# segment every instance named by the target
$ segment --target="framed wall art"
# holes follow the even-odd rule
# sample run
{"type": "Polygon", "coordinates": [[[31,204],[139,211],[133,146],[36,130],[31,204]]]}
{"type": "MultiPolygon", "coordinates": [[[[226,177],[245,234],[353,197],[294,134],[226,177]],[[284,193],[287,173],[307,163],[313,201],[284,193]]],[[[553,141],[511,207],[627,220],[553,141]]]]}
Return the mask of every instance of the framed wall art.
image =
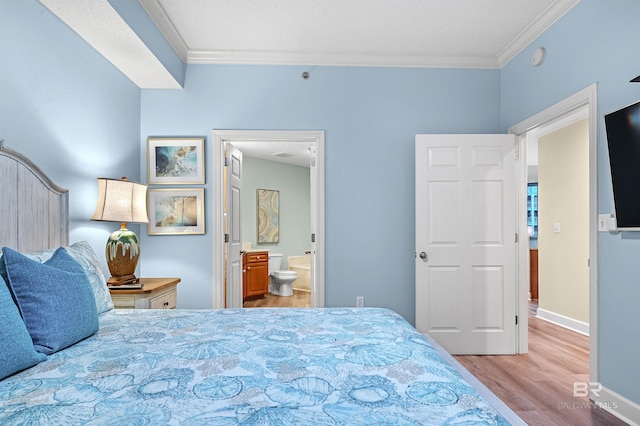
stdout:
{"type": "Polygon", "coordinates": [[[268,243],[279,243],[279,190],[257,189],[257,244],[268,243]]]}
{"type": "Polygon", "coordinates": [[[205,184],[204,137],[173,138],[169,137],[151,137],[147,138],[148,152],[148,184],[205,184]]]}
{"type": "Polygon", "coordinates": [[[148,231],[149,235],[184,235],[205,234],[204,199],[204,188],[177,188],[175,189],[148,189],[148,204],[149,218],[148,231]]]}

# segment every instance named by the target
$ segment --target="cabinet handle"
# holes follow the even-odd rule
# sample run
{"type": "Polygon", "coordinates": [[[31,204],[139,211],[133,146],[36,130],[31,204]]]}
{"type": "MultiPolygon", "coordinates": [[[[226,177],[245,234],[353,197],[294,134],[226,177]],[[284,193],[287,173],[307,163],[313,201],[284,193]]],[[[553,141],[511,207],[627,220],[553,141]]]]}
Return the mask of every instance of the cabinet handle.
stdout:
{"type": "Polygon", "coordinates": [[[167,307],[169,306],[169,302],[167,301],[168,302],[164,302],[164,306],[167,307]]]}

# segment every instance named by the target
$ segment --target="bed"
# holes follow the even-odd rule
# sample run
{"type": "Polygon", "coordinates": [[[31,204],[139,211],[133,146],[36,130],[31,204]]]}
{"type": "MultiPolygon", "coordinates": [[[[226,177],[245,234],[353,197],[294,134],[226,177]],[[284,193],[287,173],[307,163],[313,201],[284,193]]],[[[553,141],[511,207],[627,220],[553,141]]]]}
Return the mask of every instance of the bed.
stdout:
{"type": "Polygon", "coordinates": [[[423,336],[394,311],[380,308],[157,310],[115,310],[113,306],[95,253],[85,241],[68,244],[67,210],[68,192],[52,184],[33,164],[15,152],[0,146],[0,174],[2,217],[7,218],[0,231],[0,246],[4,247],[0,267],[0,305],[3,378],[0,382],[0,425],[113,425],[117,424],[182,425],[383,425],[502,425],[520,423],[518,418],[462,369],[427,336],[423,336]],[[56,298],[54,281],[66,286],[77,285],[78,296],[72,307],[45,305],[35,309],[22,300],[41,287],[56,298]],[[37,213],[38,219],[25,218],[19,207],[35,193],[40,207],[28,209],[37,213]],[[25,234],[9,229],[7,222],[19,230],[26,226],[39,228],[25,234]],[[34,322],[47,330],[33,336],[34,322]],[[39,278],[41,270],[49,271],[55,279],[39,278]],[[58,311],[45,321],[49,309],[58,311]]]}

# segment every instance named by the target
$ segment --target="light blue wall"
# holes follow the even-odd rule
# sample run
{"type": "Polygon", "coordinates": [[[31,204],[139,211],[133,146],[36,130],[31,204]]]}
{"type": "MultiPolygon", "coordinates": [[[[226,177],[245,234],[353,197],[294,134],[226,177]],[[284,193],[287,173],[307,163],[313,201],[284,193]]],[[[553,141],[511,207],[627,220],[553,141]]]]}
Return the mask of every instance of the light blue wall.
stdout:
{"type": "MultiPolygon", "coordinates": [[[[120,227],[115,223],[90,222],[97,198],[97,177],[119,178],[125,176],[136,180],[140,175],[139,154],[140,90],[110,63],[36,0],[0,0],[0,136],[7,146],[20,152],[37,164],[57,184],[70,190],[70,241],[86,240],[90,242],[102,261],[104,271],[108,273],[103,254],[109,233],[120,227]]],[[[138,225],[131,225],[131,230],[138,231],[138,225]]]]}
{"type": "MultiPolygon", "coordinates": [[[[640,74],[640,3],[636,0],[583,0],[501,71],[501,89],[502,131],[594,83],[598,85],[598,213],[613,213],[613,200],[605,130],[603,115],[640,99],[640,83],[629,83],[630,79],[640,74]],[[546,59],[540,67],[533,67],[530,63],[532,50],[540,46],[546,49],[546,59]]],[[[640,297],[640,238],[639,233],[624,232],[619,234],[598,233],[598,267],[599,363],[600,381],[607,387],[640,404],[640,375],[637,365],[640,342],[638,301],[640,297]]]]}
{"type": "MultiPolygon", "coordinates": [[[[594,83],[598,83],[598,163],[599,213],[610,213],[613,208],[603,114],[640,99],[640,85],[627,82],[640,73],[638,17],[640,4],[637,0],[583,0],[501,71],[485,70],[188,65],[184,91],[148,90],[143,93],[36,0],[0,0],[0,135],[8,145],[28,156],[60,185],[71,189],[71,240],[88,239],[99,253],[114,225],[89,222],[95,203],[95,177],[139,176],[146,180],[146,136],[205,136],[210,145],[211,129],[310,129],[326,131],[326,302],[328,306],[353,305],[356,295],[364,295],[368,305],[391,307],[410,321],[414,321],[414,184],[413,143],[415,133],[498,133],[594,83]],[[546,61],[539,67],[530,66],[531,51],[540,45],[547,49],[546,61]],[[312,74],[308,81],[299,76],[304,70],[312,74]]],[[[633,233],[599,234],[599,368],[603,385],[640,404],[640,378],[636,369],[640,338],[637,303],[640,298],[640,237],[633,233]]],[[[186,237],[150,237],[143,228],[143,275],[182,276],[178,299],[181,307],[207,307],[211,305],[211,248],[214,234],[186,237]]],[[[207,161],[206,214],[211,215],[211,163],[207,161]]]]}
{"type": "MultiPolygon", "coordinates": [[[[415,315],[414,262],[414,139],[416,133],[491,133],[500,130],[499,109],[499,70],[423,69],[229,65],[188,65],[184,90],[144,90],[142,96],[141,140],[151,136],[205,136],[210,145],[212,129],[300,129],[325,131],[326,306],[354,306],[356,296],[364,295],[367,305],[391,308],[413,323],[415,315]],[[312,76],[306,81],[300,76],[305,70],[312,76]]],[[[146,275],[180,275],[184,281],[179,288],[179,307],[210,307],[212,302],[211,275],[212,240],[223,236],[208,232],[203,236],[143,236],[144,251],[142,269],[146,275]]],[[[207,171],[207,217],[211,218],[211,165],[209,160],[207,171]]],[[[141,166],[146,167],[146,161],[141,158],[141,166]]],[[[142,154],[147,153],[143,143],[142,154]]]]}
{"type": "Polygon", "coordinates": [[[310,213],[310,168],[289,165],[278,162],[249,157],[245,155],[242,161],[241,229],[242,241],[251,243],[254,248],[267,249],[274,253],[283,253],[281,269],[288,269],[287,257],[303,255],[305,251],[310,249],[310,232],[311,228],[310,213]],[[257,214],[256,189],[271,189],[280,191],[279,234],[279,242],[257,244],[257,214]]]}

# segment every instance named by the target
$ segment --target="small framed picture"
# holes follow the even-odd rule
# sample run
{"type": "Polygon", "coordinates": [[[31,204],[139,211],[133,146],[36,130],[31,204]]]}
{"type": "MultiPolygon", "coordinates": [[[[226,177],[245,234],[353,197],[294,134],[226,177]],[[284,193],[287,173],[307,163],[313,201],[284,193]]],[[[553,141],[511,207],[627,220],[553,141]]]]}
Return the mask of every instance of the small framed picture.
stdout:
{"type": "Polygon", "coordinates": [[[148,235],[184,235],[205,234],[204,199],[204,188],[180,188],[178,189],[148,189],[148,208],[149,214],[148,235]]]}
{"type": "Polygon", "coordinates": [[[148,184],[205,184],[204,137],[173,138],[169,137],[151,137],[147,138],[148,150],[148,184]]]}

